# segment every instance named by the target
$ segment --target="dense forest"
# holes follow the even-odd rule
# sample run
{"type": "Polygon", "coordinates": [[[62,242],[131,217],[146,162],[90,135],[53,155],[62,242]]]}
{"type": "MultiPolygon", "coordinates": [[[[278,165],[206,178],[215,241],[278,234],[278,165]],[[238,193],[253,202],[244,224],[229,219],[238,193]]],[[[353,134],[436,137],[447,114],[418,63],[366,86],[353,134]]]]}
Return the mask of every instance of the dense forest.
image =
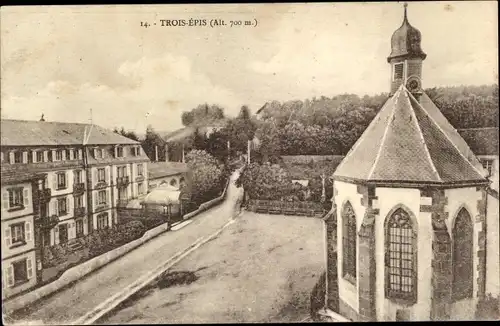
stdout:
{"type": "MultiPolygon", "coordinates": [[[[261,144],[260,150],[263,154],[270,155],[277,153],[289,155],[343,155],[349,150],[378,112],[387,99],[388,94],[360,97],[353,94],[343,94],[331,98],[325,97],[280,103],[275,101],[267,103],[260,111],[261,120],[259,122],[256,134],[261,144]]],[[[437,87],[425,90],[427,94],[456,129],[487,127],[493,127],[498,126],[498,85],[482,86],[437,87]]]]}
{"type": "MultiPolygon", "coordinates": [[[[345,155],[360,136],[378,112],[388,97],[387,93],[360,97],[354,94],[344,94],[335,96],[289,101],[283,103],[276,101],[268,102],[259,110],[258,115],[252,115],[248,107],[242,106],[239,115],[231,119],[225,117],[223,108],[217,105],[202,104],[191,110],[183,113],[182,118],[183,124],[187,127],[199,128],[208,122],[223,121],[223,128],[211,134],[208,138],[196,131],[190,135],[188,141],[181,141],[187,151],[194,148],[204,150],[221,159],[228,155],[227,142],[231,142],[231,153],[245,152],[247,140],[255,139],[254,157],[270,157],[282,155],[345,155]]],[[[477,86],[435,87],[424,90],[456,129],[488,127],[498,127],[498,113],[499,89],[497,84],[477,86]]],[[[154,147],[158,146],[160,159],[164,158],[164,140],[149,126],[145,138],[141,140],[144,149],[150,158],[154,160],[154,147]]],[[[122,129],[115,132],[136,140],[136,134],[122,129]]],[[[169,147],[173,149],[182,146],[172,142],[169,147]]]]}

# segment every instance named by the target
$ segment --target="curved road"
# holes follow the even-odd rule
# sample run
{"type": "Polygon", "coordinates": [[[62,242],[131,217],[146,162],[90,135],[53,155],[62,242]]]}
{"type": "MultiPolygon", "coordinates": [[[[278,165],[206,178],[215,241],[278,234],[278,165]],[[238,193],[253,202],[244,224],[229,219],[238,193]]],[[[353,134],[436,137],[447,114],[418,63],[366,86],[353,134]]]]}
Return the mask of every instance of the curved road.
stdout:
{"type": "Polygon", "coordinates": [[[239,174],[239,169],[232,174],[225,201],[218,205],[194,217],[190,224],[176,231],[169,231],[160,235],[107,265],[83,278],[73,285],[37,302],[28,308],[26,312],[17,316],[22,323],[33,321],[43,322],[45,324],[63,324],[73,321],[87,313],[114,294],[120,291],[146,273],[157,267],[159,263],[167,260],[178,252],[184,249],[201,237],[207,236],[215,232],[223,226],[229,219],[234,217],[234,211],[237,203],[242,194],[242,189],[235,186],[234,182],[239,174]]]}

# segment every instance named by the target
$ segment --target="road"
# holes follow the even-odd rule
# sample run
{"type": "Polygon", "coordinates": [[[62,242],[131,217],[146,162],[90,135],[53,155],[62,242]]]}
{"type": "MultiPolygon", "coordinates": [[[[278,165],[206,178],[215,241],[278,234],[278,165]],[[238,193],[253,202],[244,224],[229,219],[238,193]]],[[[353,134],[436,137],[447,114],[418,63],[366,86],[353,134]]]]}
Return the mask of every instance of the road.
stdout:
{"type": "Polygon", "coordinates": [[[45,324],[62,324],[71,322],[84,315],[114,294],[120,291],[143,275],[156,267],[162,262],[167,260],[178,252],[184,249],[201,237],[208,236],[222,227],[233,215],[236,201],[242,194],[242,189],[236,187],[234,183],[238,176],[238,170],[232,174],[225,201],[219,205],[194,217],[189,225],[176,231],[170,231],[162,234],[91,274],[69,287],[32,305],[13,318],[23,323],[35,320],[41,321],[45,324]]]}

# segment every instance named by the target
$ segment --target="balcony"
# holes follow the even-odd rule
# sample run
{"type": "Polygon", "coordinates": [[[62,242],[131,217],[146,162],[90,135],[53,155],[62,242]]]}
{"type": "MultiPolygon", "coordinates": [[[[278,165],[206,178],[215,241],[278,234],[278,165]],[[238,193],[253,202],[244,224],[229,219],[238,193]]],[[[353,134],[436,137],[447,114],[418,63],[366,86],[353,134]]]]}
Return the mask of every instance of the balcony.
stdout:
{"type": "Polygon", "coordinates": [[[42,219],[41,227],[45,229],[51,229],[56,226],[59,222],[59,218],[57,215],[53,214],[54,215],[47,216],[46,218],[42,219]]]}
{"type": "Polygon", "coordinates": [[[100,180],[95,184],[94,188],[97,189],[106,188],[107,186],[107,185],[106,181],[102,180],[100,180]]]}
{"type": "Polygon", "coordinates": [[[36,190],[36,195],[41,203],[47,203],[50,201],[51,197],[51,190],[50,188],[46,188],[41,190],[36,190]]]}
{"type": "Polygon", "coordinates": [[[73,189],[74,196],[75,195],[80,195],[84,193],[85,189],[85,184],[83,183],[75,183],[73,189]]]}
{"type": "Polygon", "coordinates": [[[97,204],[94,209],[94,212],[98,212],[103,211],[109,209],[109,207],[108,203],[100,203],[102,204],[97,204]]]}
{"type": "Polygon", "coordinates": [[[125,187],[129,184],[130,180],[129,181],[129,176],[123,176],[121,177],[117,177],[116,182],[117,186],[120,187],[125,187]]]}
{"type": "Polygon", "coordinates": [[[137,183],[138,182],[146,180],[144,179],[146,178],[142,175],[138,175],[136,178],[137,183]]]}
{"type": "Polygon", "coordinates": [[[75,219],[77,217],[81,217],[85,215],[86,211],[85,207],[77,207],[75,208],[74,209],[74,215],[75,219]]]}

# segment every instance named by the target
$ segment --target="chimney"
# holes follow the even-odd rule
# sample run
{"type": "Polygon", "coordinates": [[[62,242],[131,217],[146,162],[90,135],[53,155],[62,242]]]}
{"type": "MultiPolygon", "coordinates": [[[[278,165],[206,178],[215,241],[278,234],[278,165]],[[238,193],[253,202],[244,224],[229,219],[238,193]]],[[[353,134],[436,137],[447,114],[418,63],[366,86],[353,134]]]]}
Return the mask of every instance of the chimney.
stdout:
{"type": "Polygon", "coordinates": [[[169,151],[168,144],[169,143],[165,144],[165,162],[169,162],[169,151]]]}

